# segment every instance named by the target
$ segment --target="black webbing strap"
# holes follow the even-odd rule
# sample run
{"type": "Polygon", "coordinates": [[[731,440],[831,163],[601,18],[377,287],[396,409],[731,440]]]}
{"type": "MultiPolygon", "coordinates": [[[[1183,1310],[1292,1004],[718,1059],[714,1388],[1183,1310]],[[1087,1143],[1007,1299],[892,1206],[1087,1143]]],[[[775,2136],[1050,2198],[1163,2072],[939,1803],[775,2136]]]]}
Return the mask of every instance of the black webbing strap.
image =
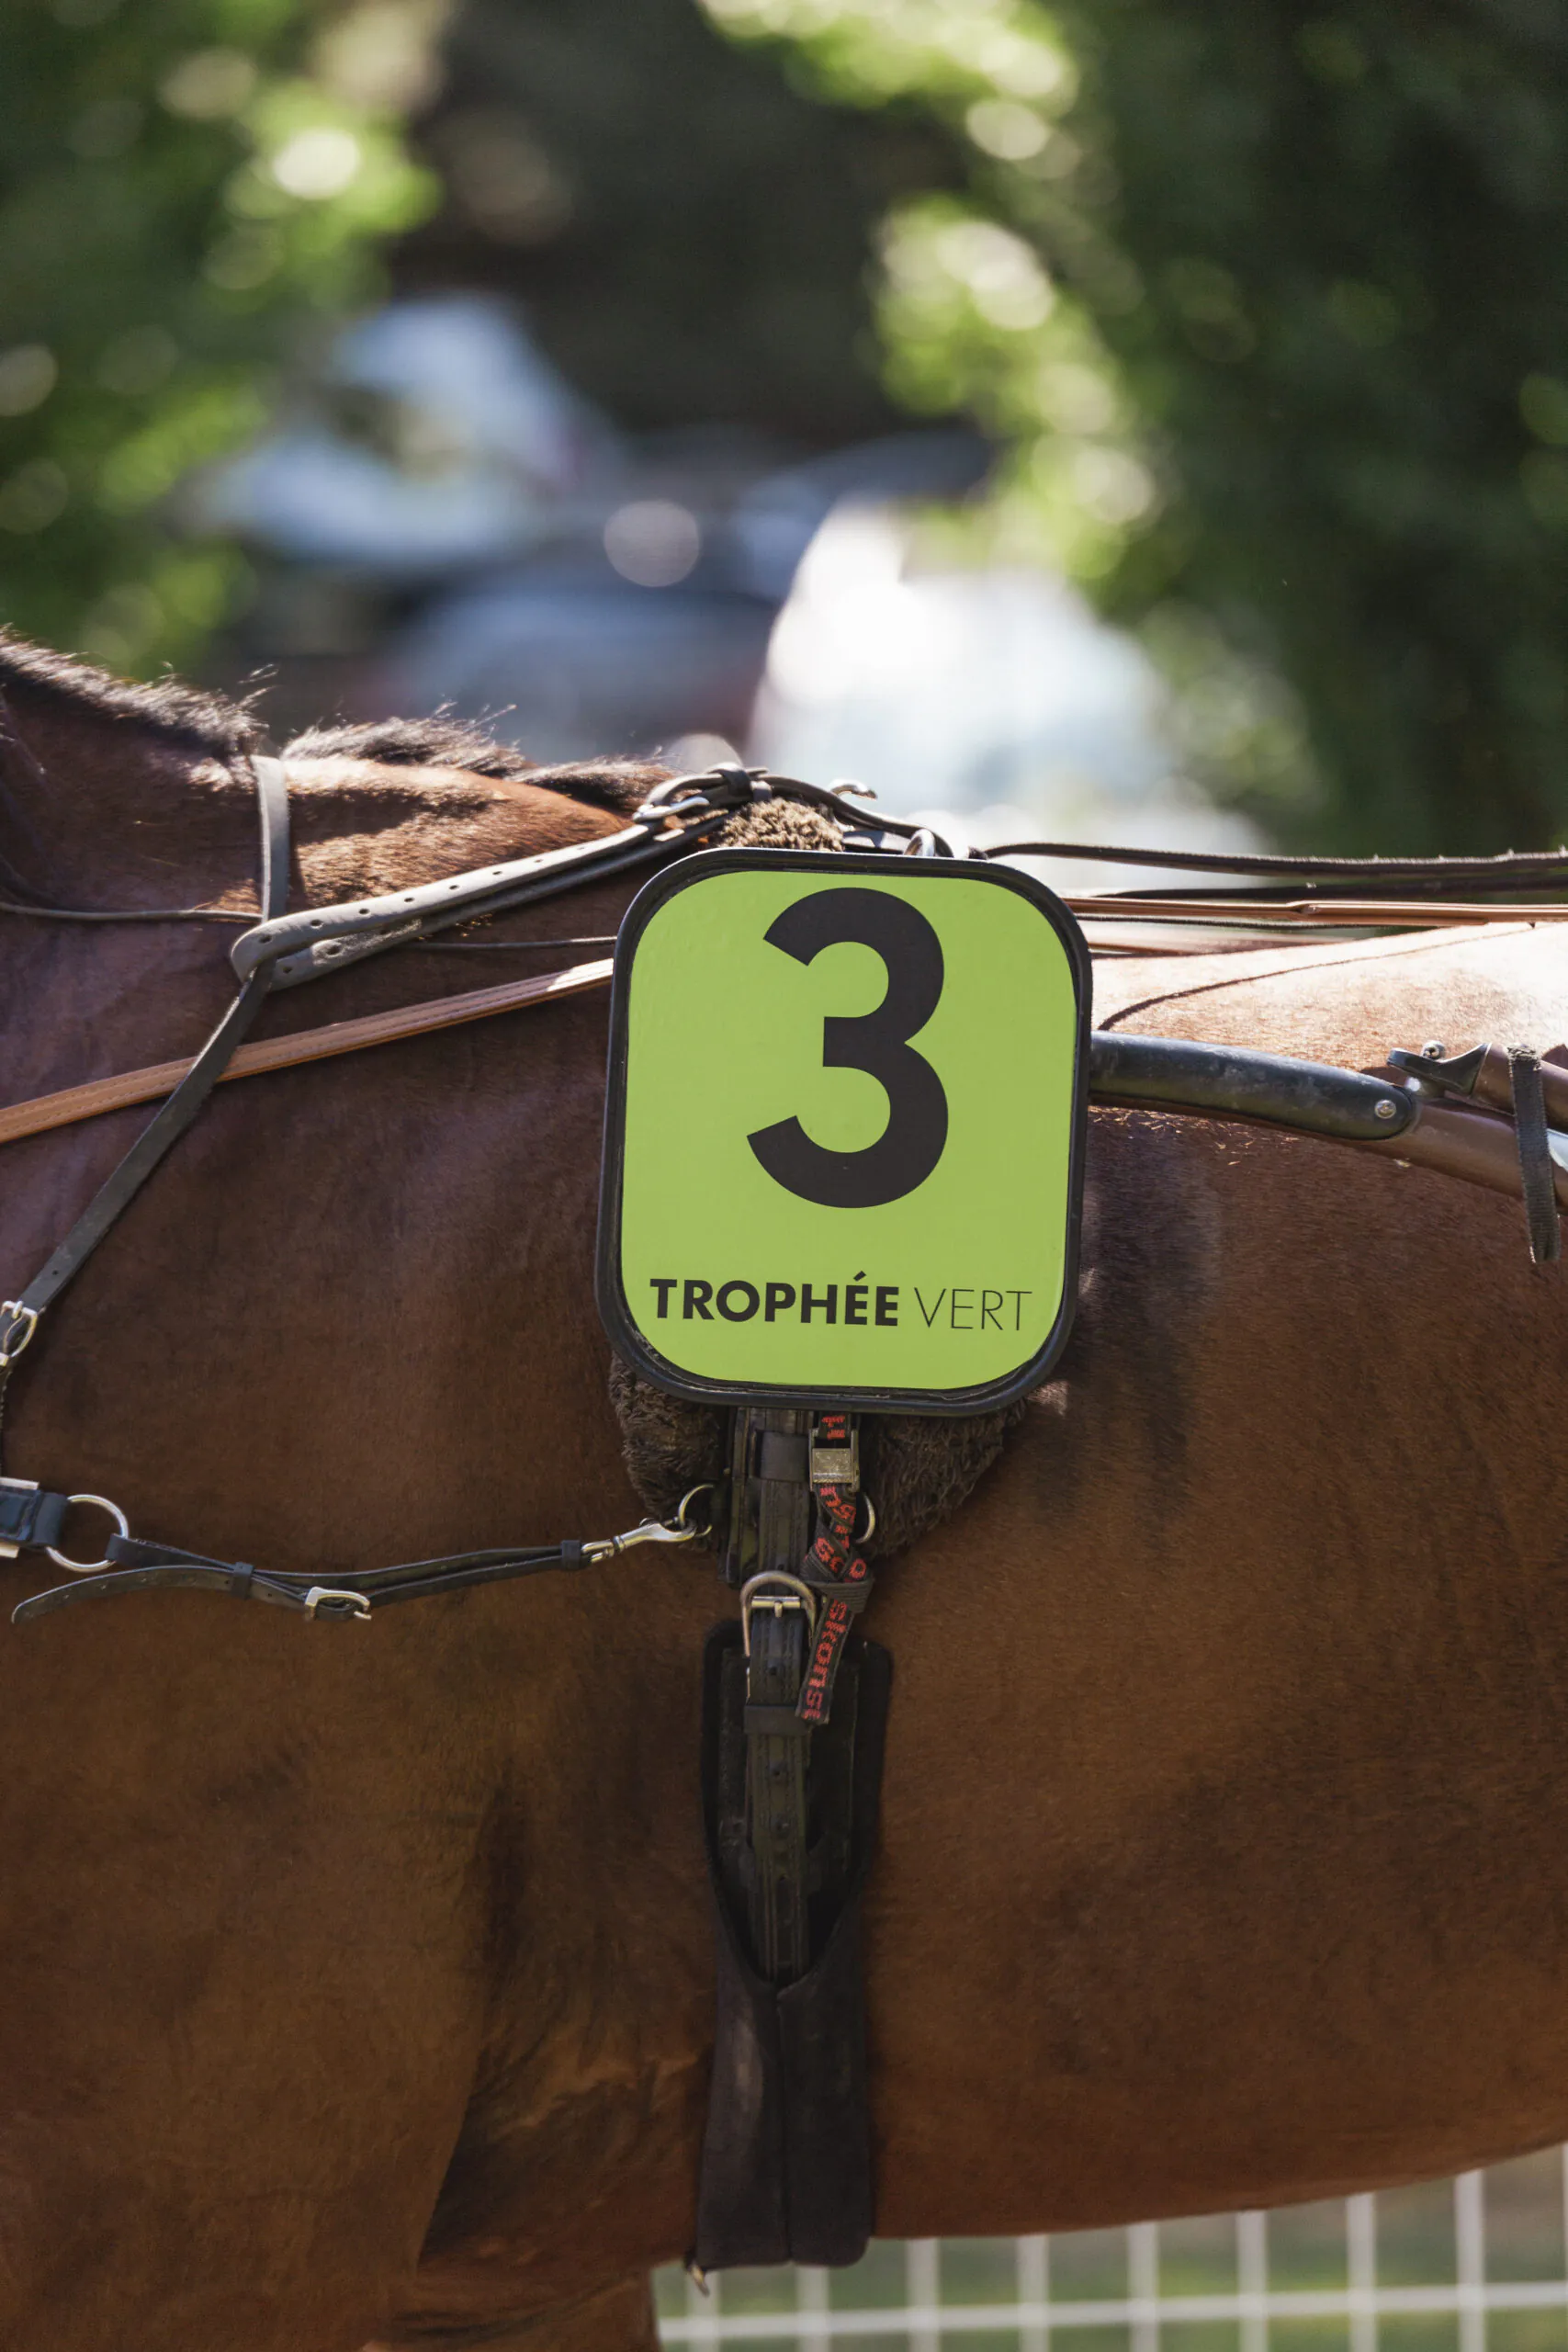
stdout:
{"type": "MultiPolygon", "coordinates": [[[[0,1386],[42,1314],[75,1275],[172,1148],[194,1122],[256,1017],[270,985],[270,975],[263,970],[245,982],[180,1082],[111,1173],[50,1260],[16,1299],[0,1311],[10,1318],[0,1335],[0,1386]]],[[[261,820],[260,896],[268,919],[284,911],[288,889],[288,807],[286,771],[276,757],[253,753],[250,763],[254,777],[261,820]]]]}
{"type": "Polygon", "coordinates": [[[1555,1179],[1540,1055],[1529,1046],[1517,1046],[1507,1048],[1524,1204],[1532,1261],[1539,1265],[1559,1261],[1562,1253],[1561,1230],[1556,1198],[1555,1179]]]}
{"type": "Polygon", "coordinates": [[[836,1681],[851,1630],[869,1600],[874,1580],[855,1540],[861,1505],[858,1433],[853,1415],[829,1411],[816,1416],[811,1435],[809,1471],[817,1530],[802,1566],[802,1577],[816,1596],[818,1611],[809,1663],[796,1705],[801,1721],[810,1726],[825,1725],[830,1718],[836,1681]]]}

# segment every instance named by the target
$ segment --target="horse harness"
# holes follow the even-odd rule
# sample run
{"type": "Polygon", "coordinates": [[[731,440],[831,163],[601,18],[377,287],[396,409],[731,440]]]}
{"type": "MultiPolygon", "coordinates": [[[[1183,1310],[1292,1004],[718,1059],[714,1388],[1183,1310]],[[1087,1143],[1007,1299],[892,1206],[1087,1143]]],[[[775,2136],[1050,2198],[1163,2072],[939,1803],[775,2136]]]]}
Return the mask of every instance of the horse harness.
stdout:
{"type": "MultiPolygon", "coordinates": [[[[41,1552],[72,1580],[24,1600],[12,1614],[18,1625],[70,1607],[157,1588],[209,1590],[325,1619],[363,1620],[393,1603],[554,1570],[581,1570],[641,1544],[711,1543],[740,1611],[709,1634],[705,1659],[701,1788],[717,1952],[716,2037],[692,2271],[785,2259],[842,2265],[863,2253],[874,2221],[859,1937],[860,1900],[873,1850],[892,1662],[858,1630],[874,1582],[864,1553],[875,1515],[861,1487],[858,1414],[742,1399],[732,1404],[724,1476],[687,1495],[674,1514],[605,1538],[476,1551],[322,1577],[218,1558],[134,1535],[112,1501],[0,1476],[0,1559],[41,1552]],[[69,1513],[102,1512],[114,1529],[98,1560],[79,1562],[62,1549],[69,1513]]],[[[777,795],[816,807],[838,824],[846,851],[930,856],[947,848],[931,831],[857,808],[840,793],[732,765],[661,783],[615,834],[342,905],[288,912],[289,807],[283,763],[261,752],[248,755],[261,816],[260,911],[230,950],[239,989],[213,1033],[42,1269],[0,1312],[0,1402],[41,1320],[233,1067],[265,1000],[395,947],[620,875],[644,875],[699,846],[735,812],[777,795]]],[[[1558,1199],[1568,1199],[1568,1080],[1527,1048],[1390,1054],[1404,1084],[1278,1057],[1106,1032],[1091,1039],[1089,1083],[1098,1098],[1250,1118],[1377,1148],[1404,1141],[1424,1117],[1460,1172],[1521,1192],[1535,1260],[1559,1256],[1558,1199]]],[[[1423,887],[1541,888],[1568,874],[1568,856],[1410,862],[1235,858],[1025,843],[993,854],[1089,854],[1247,875],[1253,923],[1288,914],[1287,888],[1332,921],[1347,890],[1373,880],[1397,899],[1423,887]]],[[[340,1050],[547,998],[547,985],[531,983],[355,1024],[280,1042],[276,1065],[340,1050]]],[[[17,1105],[2,1141],[156,1091],[168,1070],[133,1074],[130,1089],[83,1088],[84,1106],[17,1105]]],[[[173,909],[120,916],[2,901],[0,911],[48,921],[229,920],[220,910],[173,909]]],[[[1158,901],[1161,913],[1202,918],[1213,891],[1190,890],[1158,901]]],[[[1147,919],[1149,894],[1121,893],[1100,901],[1119,917],[1147,919]]],[[[607,967],[581,967],[581,985],[602,984],[607,967]]]]}

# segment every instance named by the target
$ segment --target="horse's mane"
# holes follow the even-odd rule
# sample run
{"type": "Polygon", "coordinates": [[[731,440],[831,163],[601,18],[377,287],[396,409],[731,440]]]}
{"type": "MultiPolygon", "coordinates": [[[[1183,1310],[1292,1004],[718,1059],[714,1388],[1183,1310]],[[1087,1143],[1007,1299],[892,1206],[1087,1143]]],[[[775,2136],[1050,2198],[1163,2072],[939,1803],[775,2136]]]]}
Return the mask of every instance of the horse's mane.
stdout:
{"type": "Polygon", "coordinates": [[[287,743],[287,754],[303,759],[354,758],[388,765],[446,766],[493,778],[522,780],[619,813],[635,808],[667,770],[628,758],[543,766],[514,747],[443,709],[426,718],[346,723],[308,729],[287,743]]]}
{"type": "MultiPolygon", "coordinates": [[[[351,758],[388,765],[450,767],[497,779],[524,779],[592,805],[621,812],[635,807],[664,771],[629,759],[543,766],[486,730],[443,709],[423,718],[374,720],[310,728],[285,744],[286,754],[304,759],[351,758]]],[[[161,736],[230,759],[265,741],[265,721],[256,709],[262,684],[238,700],[171,679],[152,684],[130,683],[79,659],[34,645],[0,625],[0,698],[8,685],[81,711],[141,726],[161,736]]]]}
{"type": "Polygon", "coordinates": [[[172,679],[147,685],[122,681],[91,664],[30,643],[0,625],[0,693],[8,685],[73,708],[131,723],[227,758],[256,739],[263,730],[250,706],[254,696],[241,702],[198,690],[172,679]]]}

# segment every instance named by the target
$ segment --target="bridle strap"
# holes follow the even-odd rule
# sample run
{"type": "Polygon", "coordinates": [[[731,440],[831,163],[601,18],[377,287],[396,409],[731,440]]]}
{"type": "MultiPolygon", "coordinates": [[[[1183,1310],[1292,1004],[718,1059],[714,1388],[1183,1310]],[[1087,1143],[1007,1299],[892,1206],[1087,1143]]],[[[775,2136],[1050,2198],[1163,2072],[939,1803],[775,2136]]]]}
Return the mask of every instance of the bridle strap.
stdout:
{"type": "Polygon", "coordinates": [[[1522,1193],[1532,1261],[1537,1265],[1559,1261],[1562,1254],[1561,1226],[1556,1199],[1556,1172],[1552,1157],[1540,1056],[1531,1047],[1520,1045],[1507,1048],[1522,1193]]]}
{"type": "Polygon", "coordinates": [[[260,825],[260,878],[259,896],[264,921],[277,920],[286,913],[289,891],[289,807],[286,767],[276,755],[254,752],[248,756],[257,793],[260,825]]]}
{"type": "MultiPolygon", "coordinates": [[[[174,1146],[194,1122],[253,1024],[268,992],[270,975],[265,968],[247,979],[175,1089],[111,1173],[51,1257],[14,1302],[6,1302],[7,1329],[0,1334],[0,1375],[7,1374],[16,1357],[31,1340],[40,1316],[75,1275],[174,1146]]],[[[289,818],[286,769],[276,756],[251,754],[261,826],[260,899],[269,920],[283,913],[288,899],[289,818]]]]}
{"type": "Polygon", "coordinates": [[[455,925],[516,910],[583,883],[645,869],[680,854],[758,795],[758,777],[739,767],[719,767],[706,774],[674,777],[651,791],[629,823],[619,831],[404,888],[267,919],[233,942],[229,957],[240,980],[265,968],[273,989],[292,988],[386,950],[423,940],[455,925]]]}

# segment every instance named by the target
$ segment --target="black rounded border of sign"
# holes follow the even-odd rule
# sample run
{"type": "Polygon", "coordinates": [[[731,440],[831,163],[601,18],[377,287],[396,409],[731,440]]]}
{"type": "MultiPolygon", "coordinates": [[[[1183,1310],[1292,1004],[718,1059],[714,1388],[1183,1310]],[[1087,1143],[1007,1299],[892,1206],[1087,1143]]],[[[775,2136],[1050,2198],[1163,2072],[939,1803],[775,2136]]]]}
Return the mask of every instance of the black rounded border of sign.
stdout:
{"type": "Polygon", "coordinates": [[[655,1385],[687,1401],[720,1406],[746,1403],[809,1408],[824,1406],[936,1416],[965,1416],[1007,1405],[1039,1384],[1066,1346],[1076,1311],[1088,1102],[1092,968],[1089,946],[1071,911],[1046,886],[1017,869],[976,860],[748,848],[703,852],[666,868],[643,886],[622,921],[615,947],[595,1270],[595,1297],[605,1331],[622,1358],[655,1385]],[[660,1356],[633,1320],[619,1272],[630,983],[637,946],[652,916],[669,900],[717,868],[724,870],[797,871],[849,884],[861,874],[953,876],[1011,890],[1032,903],[1056,931],[1073,968],[1077,1017],[1062,1304],[1055,1323],[1036,1356],[1009,1377],[961,1391],[725,1384],[684,1372],[660,1356]]]}

